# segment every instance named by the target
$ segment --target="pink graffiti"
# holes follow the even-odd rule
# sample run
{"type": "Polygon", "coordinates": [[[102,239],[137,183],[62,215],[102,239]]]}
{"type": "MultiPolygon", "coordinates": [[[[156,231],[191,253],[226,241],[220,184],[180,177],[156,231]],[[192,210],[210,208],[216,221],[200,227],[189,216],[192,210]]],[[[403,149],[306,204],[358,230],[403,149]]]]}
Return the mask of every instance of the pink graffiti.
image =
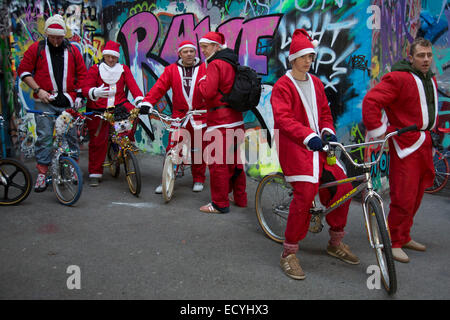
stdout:
{"type": "MultiPolygon", "coordinates": [[[[216,30],[224,33],[228,48],[234,49],[238,53],[241,64],[251,66],[260,74],[267,74],[267,56],[257,54],[258,43],[261,38],[273,38],[277,30],[282,14],[262,16],[244,21],[244,18],[233,18],[221,24],[216,30]]],[[[124,51],[129,58],[130,63],[137,61],[139,67],[147,58],[150,53],[157,55],[155,52],[151,52],[159,34],[159,26],[157,18],[152,14],[148,12],[141,12],[128,19],[123,25],[120,31],[120,35],[124,37],[125,42],[124,51]]],[[[205,18],[195,26],[194,14],[189,13],[175,16],[174,16],[158,56],[164,61],[171,64],[177,60],[177,48],[179,43],[185,40],[189,40],[197,44],[199,39],[205,34],[210,31],[210,24],[209,17],[205,18]]]]}

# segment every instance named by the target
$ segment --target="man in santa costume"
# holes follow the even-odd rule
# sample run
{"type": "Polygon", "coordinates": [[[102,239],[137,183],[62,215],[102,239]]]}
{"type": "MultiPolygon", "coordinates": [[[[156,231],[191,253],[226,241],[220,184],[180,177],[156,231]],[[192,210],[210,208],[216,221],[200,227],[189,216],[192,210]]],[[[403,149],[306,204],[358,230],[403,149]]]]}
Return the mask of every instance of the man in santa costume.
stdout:
{"type": "MultiPolygon", "coordinates": [[[[80,86],[86,75],[86,67],[83,59],[78,49],[65,39],[66,27],[63,17],[57,14],[47,19],[44,27],[45,39],[32,44],[26,51],[18,69],[18,74],[21,80],[27,84],[32,90],[35,103],[34,109],[59,115],[67,108],[73,108],[78,109],[82,103],[82,98],[80,86]]],[[[45,177],[51,162],[53,138],[54,119],[42,116],[36,116],[36,130],[37,138],[35,144],[35,153],[38,172],[35,187],[35,192],[42,192],[47,188],[45,177]]],[[[68,132],[68,139],[69,147],[76,152],[74,158],[78,159],[79,147],[75,127],[68,132]]]]}
{"type": "Polygon", "coordinates": [[[204,139],[212,140],[207,148],[215,150],[210,153],[211,158],[208,162],[210,174],[211,202],[201,207],[201,211],[207,213],[229,213],[229,193],[233,192],[232,200],[238,206],[247,207],[246,176],[240,156],[240,145],[243,141],[244,131],[244,124],[242,112],[235,111],[231,107],[221,100],[223,96],[231,91],[234,82],[235,72],[233,65],[225,60],[238,64],[238,57],[232,50],[226,47],[224,35],[218,32],[208,32],[199,41],[202,52],[206,58],[207,69],[205,77],[199,82],[199,90],[205,101],[207,108],[207,128],[204,139]]]}
{"type": "MultiPolygon", "coordinates": [[[[120,56],[120,44],[113,41],[108,41],[105,46],[102,52],[103,56],[103,61],[99,64],[93,65],[88,71],[87,76],[82,85],[82,91],[84,96],[88,97],[87,111],[91,111],[104,112],[108,108],[123,106],[130,112],[135,106],[127,99],[126,90],[128,87],[135,101],[136,106],[143,100],[143,95],[134,78],[128,66],[118,63],[120,56]]],[[[89,133],[89,164],[88,166],[90,186],[98,186],[102,178],[103,170],[103,164],[107,151],[110,126],[108,122],[97,117],[91,117],[87,121],[87,125],[89,133]]],[[[134,137],[129,138],[134,142],[134,137]]]]}
{"type": "MultiPolygon", "coordinates": [[[[294,279],[304,279],[305,275],[297,259],[298,244],[307,234],[311,218],[310,209],[315,196],[321,183],[346,178],[344,167],[338,162],[331,166],[327,164],[325,152],[321,152],[323,145],[323,139],[329,141],[337,141],[331,113],[323,85],[319,79],[308,72],[314,60],[317,41],[313,41],[304,29],[296,29],[293,35],[288,58],[293,68],[276,82],[272,90],[271,101],[274,118],[274,129],[279,133],[279,140],[278,151],[280,164],[286,179],[293,186],[293,199],[290,205],[280,265],[285,274],[294,279]]],[[[327,253],[344,261],[351,264],[358,264],[359,260],[350,250],[349,246],[342,242],[350,201],[347,202],[326,215],[326,220],[330,227],[329,231],[330,237],[327,249],[327,253]]],[[[325,205],[332,204],[352,189],[351,184],[344,184],[335,188],[321,190],[319,194],[321,202],[325,205]]]]}
{"type": "Polygon", "coordinates": [[[415,124],[420,131],[408,132],[389,140],[390,159],[389,172],[390,195],[391,201],[388,222],[392,244],[394,259],[404,263],[409,262],[409,258],[402,248],[420,251],[426,251],[426,246],[411,239],[410,230],[413,224],[413,219],[420,205],[425,189],[432,186],[435,174],[433,162],[433,143],[430,132],[437,124],[438,106],[437,83],[430,69],[433,58],[431,42],[422,38],[417,38],[411,45],[408,61],[404,60],[392,65],[392,71],[384,76],[379,83],[366,94],[362,107],[363,122],[367,129],[368,138],[373,137],[377,140],[383,138],[385,134],[415,124]],[[384,109],[388,122],[383,121],[382,111],[384,109]]]}
{"type": "MultiPolygon", "coordinates": [[[[151,108],[166,94],[169,89],[172,89],[172,104],[173,108],[172,113],[172,118],[183,118],[189,110],[205,110],[204,105],[197,86],[199,79],[205,75],[205,66],[196,55],[197,49],[195,45],[190,41],[182,41],[178,47],[178,61],[166,67],[162,74],[145,97],[141,106],[141,113],[148,113],[151,108]]],[[[192,116],[179,124],[182,129],[187,130],[188,135],[182,135],[190,137],[191,151],[191,170],[193,178],[193,192],[202,192],[205,179],[206,164],[203,160],[203,147],[202,138],[206,125],[206,118],[205,114],[192,116]]],[[[165,152],[170,150],[176,143],[174,136],[171,132],[169,135],[169,142],[165,152]]],[[[159,185],[154,192],[158,194],[162,193],[162,185],[159,185]]]]}

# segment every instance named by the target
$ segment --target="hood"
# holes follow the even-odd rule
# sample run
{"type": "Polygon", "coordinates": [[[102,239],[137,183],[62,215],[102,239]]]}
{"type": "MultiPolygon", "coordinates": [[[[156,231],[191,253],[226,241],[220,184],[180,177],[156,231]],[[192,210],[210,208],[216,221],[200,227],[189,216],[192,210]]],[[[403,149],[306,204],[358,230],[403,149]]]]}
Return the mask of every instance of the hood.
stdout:
{"type": "Polygon", "coordinates": [[[224,49],[223,49],[217,52],[213,55],[207,60],[208,63],[212,61],[212,60],[219,59],[224,60],[232,64],[236,65],[240,62],[239,61],[237,54],[232,50],[228,48],[224,49]]]}
{"type": "Polygon", "coordinates": [[[394,64],[391,71],[400,71],[411,72],[418,76],[419,78],[424,79],[431,79],[434,75],[434,74],[430,69],[428,72],[424,77],[423,73],[418,70],[414,68],[410,62],[406,60],[401,60],[394,64]]]}

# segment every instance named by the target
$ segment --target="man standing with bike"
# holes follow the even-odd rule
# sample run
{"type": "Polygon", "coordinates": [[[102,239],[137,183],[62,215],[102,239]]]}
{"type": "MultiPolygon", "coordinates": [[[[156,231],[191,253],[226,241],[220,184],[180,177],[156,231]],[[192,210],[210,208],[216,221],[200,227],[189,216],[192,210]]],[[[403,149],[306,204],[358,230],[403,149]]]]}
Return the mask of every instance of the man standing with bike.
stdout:
{"type": "MultiPolygon", "coordinates": [[[[131,111],[134,107],[127,98],[126,89],[129,89],[135,100],[137,106],[143,99],[143,95],[134,78],[128,66],[122,64],[118,62],[120,55],[120,47],[119,43],[112,41],[108,41],[105,46],[102,52],[103,56],[103,61],[99,64],[94,65],[89,69],[86,79],[82,84],[82,91],[84,96],[88,97],[87,111],[105,112],[107,110],[113,112],[114,108],[122,106],[128,111],[131,111]]],[[[98,186],[102,178],[103,172],[103,163],[107,153],[110,124],[98,117],[91,117],[87,122],[90,137],[89,146],[89,163],[88,167],[89,175],[89,182],[90,186],[94,187],[98,186]]],[[[135,126],[130,135],[130,140],[134,141],[135,126]]]]}
{"type": "MultiPolygon", "coordinates": [[[[199,79],[203,77],[205,73],[205,66],[196,55],[197,47],[190,41],[184,41],[179,44],[178,51],[179,60],[171,65],[167,66],[162,74],[145,97],[141,106],[141,113],[146,114],[166,94],[169,89],[172,89],[172,104],[173,108],[172,113],[172,118],[183,118],[189,110],[204,110],[204,104],[197,86],[199,79]]],[[[193,179],[193,192],[202,192],[205,179],[206,164],[203,160],[203,144],[202,139],[206,124],[206,119],[205,114],[199,114],[187,119],[181,126],[183,128],[188,131],[191,138],[191,145],[192,149],[191,156],[191,168],[193,179]],[[201,157],[195,156],[195,152],[201,152],[201,157]],[[198,150],[194,150],[197,146],[198,150]]],[[[172,148],[175,141],[171,141],[174,136],[171,132],[169,136],[169,141],[166,152],[172,148]]],[[[155,193],[162,194],[162,184],[156,188],[155,193]]]]}
{"type": "MultiPolygon", "coordinates": [[[[346,174],[338,161],[335,165],[328,165],[326,159],[326,153],[322,152],[323,140],[332,141],[337,141],[334,128],[333,121],[323,85],[319,79],[308,72],[314,60],[317,41],[312,39],[304,29],[296,29],[293,35],[288,59],[293,67],[275,83],[272,92],[271,101],[274,118],[274,129],[279,133],[279,140],[278,151],[280,164],[286,179],[293,187],[293,199],[290,205],[280,263],[282,269],[288,277],[299,280],[304,279],[305,275],[296,256],[300,241],[306,237],[311,219],[310,208],[321,183],[334,180],[346,179],[346,174]]],[[[326,220],[330,227],[329,231],[330,237],[327,249],[327,253],[344,261],[351,264],[358,264],[359,260],[342,241],[346,224],[350,201],[345,203],[326,215],[326,220]]],[[[344,184],[330,190],[324,189],[319,192],[320,199],[323,204],[332,204],[349,192],[353,188],[348,184],[344,184]]]]}
{"type": "MultiPolygon", "coordinates": [[[[59,114],[67,108],[73,108],[78,109],[82,103],[82,98],[80,86],[86,75],[86,67],[83,59],[78,49],[65,39],[66,27],[63,17],[57,14],[50,17],[46,20],[44,30],[46,39],[33,43],[26,51],[18,69],[18,74],[21,80],[27,84],[33,91],[33,95],[35,102],[35,110],[59,114]]],[[[38,173],[35,186],[35,192],[43,192],[47,187],[45,179],[48,168],[51,162],[54,120],[48,117],[36,117],[36,131],[37,137],[35,145],[35,151],[38,173]]],[[[77,137],[76,128],[72,128],[68,135],[69,147],[79,153],[79,146],[77,137]]]]}
{"type": "Polygon", "coordinates": [[[367,93],[363,101],[362,112],[364,125],[366,125],[368,138],[373,137],[377,140],[383,137],[385,133],[416,124],[420,131],[412,131],[395,137],[389,141],[390,158],[389,173],[390,196],[391,200],[388,222],[392,243],[393,258],[400,262],[409,262],[409,258],[402,248],[423,251],[427,250],[425,246],[411,239],[410,232],[415,214],[420,206],[425,189],[433,184],[434,176],[434,170],[432,150],[433,142],[431,131],[437,123],[438,104],[436,79],[430,69],[433,58],[431,42],[422,38],[417,38],[411,45],[408,61],[404,60],[392,65],[392,71],[384,76],[379,83],[367,93]],[[386,114],[388,123],[384,122],[382,112],[383,108],[386,114]]]}
{"type": "Polygon", "coordinates": [[[200,47],[206,59],[207,69],[205,77],[199,83],[199,89],[207,105],[207,128],[205,136],[211,135],[214,139],[207,149],[215,145],[213,158],[209,161],[208,166],[210,174],[211,202],[201,207],[200,211],[207,213],[229,213],[229,193],[233,192],[233,200],[235,205],[242,207],[247,207],[246,174],[240,156],[240,147],[244,133],[244,124],[242,112],[236,111],[232,107],[222,100],[223,96],[231,92],[236,72],[234,67],[228,60],[236,65],[238,61],[237,55],[230,49],[226,47],[224,35],[218,32],[209,32],[200,39],[200,47]]]}

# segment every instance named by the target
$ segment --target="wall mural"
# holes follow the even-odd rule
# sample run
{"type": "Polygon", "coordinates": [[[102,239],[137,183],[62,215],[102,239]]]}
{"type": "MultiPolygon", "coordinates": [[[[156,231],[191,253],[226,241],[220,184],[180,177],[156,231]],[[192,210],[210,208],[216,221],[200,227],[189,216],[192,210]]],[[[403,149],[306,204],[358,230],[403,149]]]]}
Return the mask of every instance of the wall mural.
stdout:
{"type": "MultiPolygon", "coordinates": [[[[197,44],[202,35],[210,31],[219,31],[225,34],[227,45],[238,53],[240,63],[254,68],[262,76],[264,87],[258,110],[266,123],[261,124],[251,112],[245,115],[247,142],[242,151],[250,162],[246,168],[250,176],[257,177],[279,169],[276,154],[268,145],[265,132],[262,128],[267,127],[269,134],[273,134],[273,119],[270,102],[272,86],[289,68],[287,60],[292,33],[297,28],[305,28],[320,42],[312,71],[323,81],[335,122],[338,138],[345,143],[365,141],[365,130],[361,122],[361,106],[363,97],[369,88],[378,82],[394,62],[405,57],[410,44],[422,26],[421,32],[432,40],[435,46],[436,67],[440,90],[440,114],[445,120],[440,125],[448,128],[449,80],[449,68],[450,52],[448,48],[450,15],[448,0],[440,0],[442,12],[424,14],[420,0],[288,0],[284,1],[266,0],[124,1],[105,0],[101,1],[78,0],[68,1],[35,0],[31,1],[10,1],[9,8],[12,25],[14,56],[17,67],[24,52],[32,43],[41,37],[45,20],[50,14],[59,13],[65,17],[70,31],[69,39],[78,46],[84,57],[88,67],[100,61],[103,45],[109,39],[117,41],[121,44],[121,62],[129,66],[142,90],[147,93],[167,65],[177,60],[176,49],[181,40],[190,40],[197,44]],[[260,155],[255,159],[248,159],[254,153],[260,155]]],[[[136,139],[139,147],[148,152],[158,154],[164,152],[167,141],[167,134],[156,120],[151,120],[155,138],[152,142],[143,130],[138,129],[136,139]]],[[[19,97],[24,111],[33,107],[32,95],[27,86],[17,83],[19,97]]],[[[373,173],[377,178],[379,188],[387,185],[388,157],[387,152],[385,159],[373,173]]],[[[169,113],[171,108],[171,91],[156,105],[160,111],[169,113]]],[[[361,160],[375,155],[378,150],[353,150],[355,158],[361,160]]],[[[444,140],[447,147],[450,141],[444,140]]]]}

